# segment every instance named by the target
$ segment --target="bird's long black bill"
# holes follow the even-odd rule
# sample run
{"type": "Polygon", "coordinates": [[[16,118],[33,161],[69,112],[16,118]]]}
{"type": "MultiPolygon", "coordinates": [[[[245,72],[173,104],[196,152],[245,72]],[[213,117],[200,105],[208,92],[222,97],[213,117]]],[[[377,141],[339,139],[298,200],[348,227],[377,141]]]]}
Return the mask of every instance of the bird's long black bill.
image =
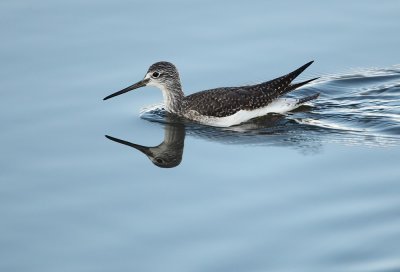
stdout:
{"type": "Polygon", "coordinates": [[[147,155],[151,155],[150,148],[145,146],[143,146],[136,144],[123,140],[107,135],[104,136],[107,138],[115,142],[129,146],[134,148],[138,150],[147,155]]]}
{"type": "Polygon", "coordinates": [[[104,98],[103,100],[107,100],[108,99],[122,94],[130,91],[141,87],[146,86],[146,85],[149,81],[149,79],[144,79],[124,89],[114,93],[104,98]]]}

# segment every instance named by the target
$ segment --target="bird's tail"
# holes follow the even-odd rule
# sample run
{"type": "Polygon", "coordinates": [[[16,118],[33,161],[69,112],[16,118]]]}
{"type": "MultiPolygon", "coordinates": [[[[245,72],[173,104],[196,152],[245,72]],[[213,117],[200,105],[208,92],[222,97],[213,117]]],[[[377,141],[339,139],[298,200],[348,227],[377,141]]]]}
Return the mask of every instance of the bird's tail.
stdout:
{"type": "Polygon", "coordinates": [[[299,75],[313,63],[315,61],[311,61],[307,63],[295,70],[291,72],[285,76],[283,77],[287,77],[291,79],[291,81],[294,79],[299,75]]]}
{"type": "Polygon", "coordinates": [[[315,78],[301,82],[293,84],[291,84],[287,87],[288,88],[284,90],[283,94],[290,92],[307,84],[320,78],[318,77],[315,78]]]}
{"type": "Polygon", "coordinates": [[[260,86],[268,92],[269,92],[269,96],[272,98],[276,98],[310,82],[316,79],[316,78],[306,81],[294,84],[290,83],[298,76],[315,61],[311,61],[291,72],[285,75],[266,82],[260,84],[260,86]]]}

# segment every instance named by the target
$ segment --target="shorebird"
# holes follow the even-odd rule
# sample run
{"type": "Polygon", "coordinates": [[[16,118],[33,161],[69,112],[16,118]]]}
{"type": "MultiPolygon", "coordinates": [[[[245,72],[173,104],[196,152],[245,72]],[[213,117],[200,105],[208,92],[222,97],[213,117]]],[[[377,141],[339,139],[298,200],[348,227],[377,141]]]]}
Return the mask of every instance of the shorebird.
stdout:
{"type": "Polygon", "coordinates": [[[277,113],[284,113],[292,110],[309,101],[317,98],[319,93],[298,99],[280,97],[318,78],[313,78],[309,80],[292,84],[292,81],[308,67],[314,62],[312,61],[285,75],[260,84],[235,87],[223,87],[201,91],[187,96],[184,95],[179,74],[175,65],[169,62],[163,61],[152,64],[149,68],[144,78],[140,81],[126,88],[112,94],[102,99],[105,100],[138,88],[146,86],[153,86],[162,90],[166,111],[193,121],[208,125],[222,127],[227,127],[239,124],[254,118],[265,115],[272,112],[277,113]]]}

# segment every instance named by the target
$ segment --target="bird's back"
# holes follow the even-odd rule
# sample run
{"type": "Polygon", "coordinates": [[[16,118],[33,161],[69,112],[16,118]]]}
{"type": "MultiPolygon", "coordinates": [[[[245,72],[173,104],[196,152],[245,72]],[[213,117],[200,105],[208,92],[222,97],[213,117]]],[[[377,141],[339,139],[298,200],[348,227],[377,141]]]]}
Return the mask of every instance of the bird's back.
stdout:
{"type": "Polygon", "coordinates": [[[265,107],[279,97],[287,93],[316,79],[317,78],[295,84],[290,84],[294,79],[309,66],[313,63],[311,61],[292,72],[288,74],[266,82],[259,84],[247,86],[233,87],[224,87],[207,90],[195,93],[186,97],[184,101],[184,111],[194,111],[201,115],[213,117],[224,117],[232,115],[241,110],[253,110],[265,107]]]}

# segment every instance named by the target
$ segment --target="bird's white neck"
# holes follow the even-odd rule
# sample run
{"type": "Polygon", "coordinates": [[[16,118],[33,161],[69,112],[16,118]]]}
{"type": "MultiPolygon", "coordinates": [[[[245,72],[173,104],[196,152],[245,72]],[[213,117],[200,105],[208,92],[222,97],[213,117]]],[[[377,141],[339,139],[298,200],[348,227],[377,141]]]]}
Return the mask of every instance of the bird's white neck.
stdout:
{"type": "Polygon", "coordinates": [[[180,115],[182,112],[182,106],[184,98],[184,94],[181,88],[181,84],[174,84],[170,86],[158,85],[158,84],[154,87],[157,87],[162,91],[165,108],[168,112],[174,113],[180,115]]]}

